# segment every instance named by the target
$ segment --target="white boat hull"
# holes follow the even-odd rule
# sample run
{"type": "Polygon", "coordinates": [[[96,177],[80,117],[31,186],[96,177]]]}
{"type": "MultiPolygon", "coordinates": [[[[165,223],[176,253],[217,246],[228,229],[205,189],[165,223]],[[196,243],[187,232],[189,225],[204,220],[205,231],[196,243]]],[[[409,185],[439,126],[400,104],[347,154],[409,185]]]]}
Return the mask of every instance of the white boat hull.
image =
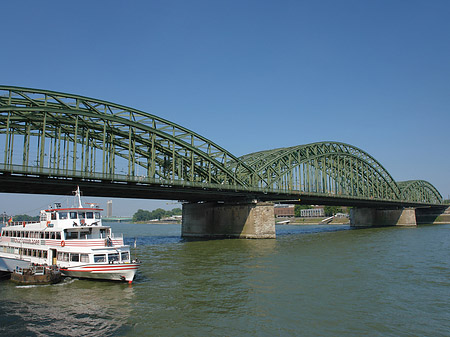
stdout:
{"type": "Polygon", "coordinates": [[[79,278],[87,278],[109,280],[122,281],[126,281],[131,284],[140,265],[136,263],[122,263],[120,264],[90,264],[73,267],[68,267],[60,269],[64,276],[79,278]]]}

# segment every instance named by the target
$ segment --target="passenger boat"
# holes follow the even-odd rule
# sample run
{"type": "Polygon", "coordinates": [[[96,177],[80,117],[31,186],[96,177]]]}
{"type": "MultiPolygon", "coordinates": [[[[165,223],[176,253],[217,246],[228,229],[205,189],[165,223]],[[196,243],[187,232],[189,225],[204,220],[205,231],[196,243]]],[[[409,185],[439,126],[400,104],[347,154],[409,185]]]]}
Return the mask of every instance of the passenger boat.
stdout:
{"type": "Polygon", "coordinates": [[[79,187],[74,193],[79,206],[70,208],[61,208],[60,204],[40,212],[40,222],[11,222],[2,228],[0,244],[0,270],[12,272],[17,268],[28,268],[31,263],[42,265],[46,264],[58,266],[64,276],[80,278],[86,278],[132,282],[140,264],[139,260],[131,260],[130,247],[124,244],[123,237],[114,235],[109,226],[103,226],[100,213],[102,209],[91,203],[88,208],[82,206],[79,187]]]}

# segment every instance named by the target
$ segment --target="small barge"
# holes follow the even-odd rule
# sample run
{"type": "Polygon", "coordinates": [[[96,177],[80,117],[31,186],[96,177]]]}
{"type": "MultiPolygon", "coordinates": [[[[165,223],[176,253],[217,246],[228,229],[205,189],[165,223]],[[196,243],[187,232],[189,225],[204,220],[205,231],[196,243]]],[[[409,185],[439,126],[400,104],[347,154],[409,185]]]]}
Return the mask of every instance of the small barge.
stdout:
{"type": "Polygon", "coordinates": [[[55,266],[30,266],[29,268],[25,268],[17,267],[16,268],[11,275],[11,281],[23,285],[35,285],[52,284],[59,283],[62,279],[62,275],[59,269],[55,266]]]}

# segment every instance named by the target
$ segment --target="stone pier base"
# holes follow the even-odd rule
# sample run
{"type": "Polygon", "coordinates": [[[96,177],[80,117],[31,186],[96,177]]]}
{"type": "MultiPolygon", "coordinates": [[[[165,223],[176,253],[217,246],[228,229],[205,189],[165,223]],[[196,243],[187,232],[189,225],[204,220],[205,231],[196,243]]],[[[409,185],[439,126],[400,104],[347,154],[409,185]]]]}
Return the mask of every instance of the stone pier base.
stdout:
{"type": "Polygon", "coordinates": [[[350,225],[353,227],[371,227],[394,226],[417,226],[415,208],[407,208],[395,210],[389,210],[369,208],[352,208],[350,215],[350,225]]]}
{"type": "Polygon", "coordinates": [[[208,202],[206,203],[189,203],[183,205],[182,237],[217,238],[236,238],[259,239],[276,238],[275,230],[274,207],[272,203],[224,203],[208,202]]]}

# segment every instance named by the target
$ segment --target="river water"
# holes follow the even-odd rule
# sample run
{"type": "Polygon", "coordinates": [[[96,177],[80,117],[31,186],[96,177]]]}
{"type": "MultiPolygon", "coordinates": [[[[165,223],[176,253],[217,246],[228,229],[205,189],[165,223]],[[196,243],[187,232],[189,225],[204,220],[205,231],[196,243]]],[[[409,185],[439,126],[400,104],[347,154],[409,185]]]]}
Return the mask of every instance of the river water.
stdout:
{"type": "Polygon", "coordinates": [[[185,241],[180,239],[180,225],[147,225],[111,224],[115,233],[124,233],[127,243],[132,244],[136,238],[137,248],[132,250],[144,262],[133,284],[67,279],[58,285],[44,286],[17,286],[10,281],[0,281],[0,335],[7,336],[233,336],[450,336],[450,225],[420,226],[416,228],[384,228],[351,230],[348,226],[277,226],[277,240],[231,240],[185,241]]]}

